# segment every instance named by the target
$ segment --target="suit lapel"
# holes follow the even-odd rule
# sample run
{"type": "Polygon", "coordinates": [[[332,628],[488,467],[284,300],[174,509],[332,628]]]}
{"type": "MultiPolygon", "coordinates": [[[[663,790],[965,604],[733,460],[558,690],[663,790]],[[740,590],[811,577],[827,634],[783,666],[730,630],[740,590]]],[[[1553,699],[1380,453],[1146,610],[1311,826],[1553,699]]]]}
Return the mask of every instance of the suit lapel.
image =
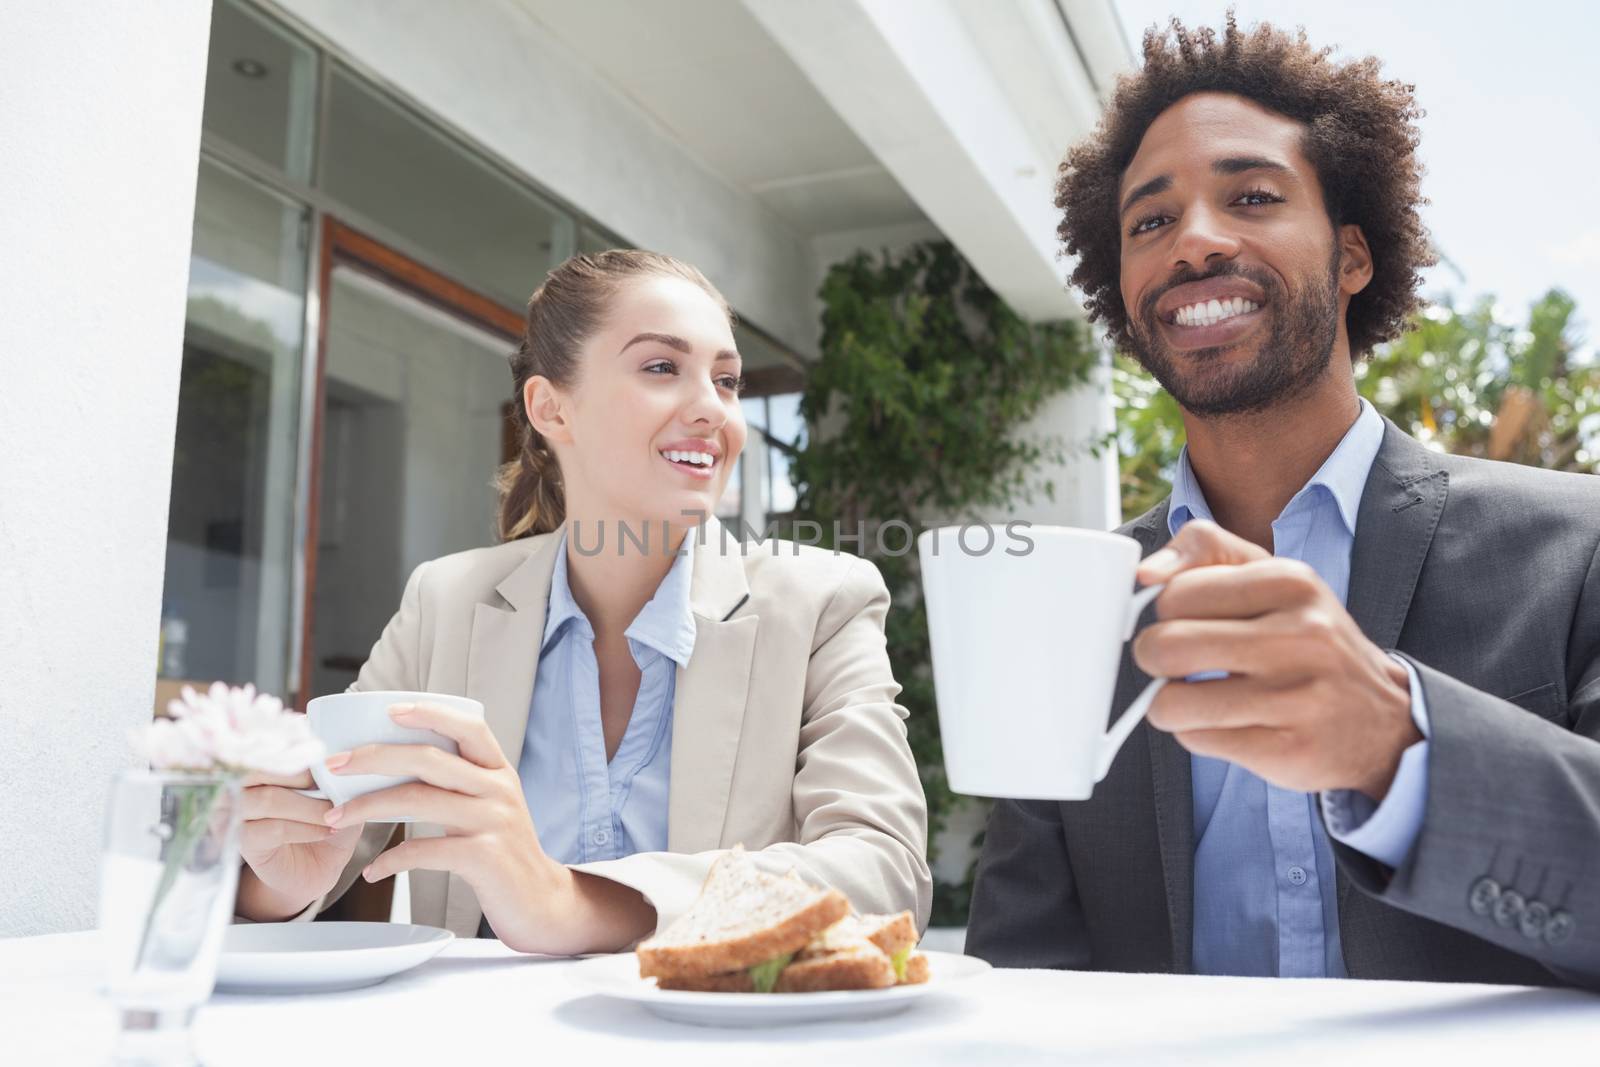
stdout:
{"type": "MultiPolygon", "coordinates": [[[[1385,434],[1364,489],[1358,513],[1346,602],[1347,610],[1369,640],[1383,650],[1395,649],[1448,495],[1448,475],[1425,448],[1385,419],[1385,434]]],[[[1369,955],[1382,950],[1374,908],[1380,907],[1355,889],[1342,868],[1337,871],[1337,893],[1342,945],[1348,969],[1355,975],[1369,955]]]]}
{"type": "Polygon", "coordinates": [[[1371,642],[1386,650],[1394,648],[1406,618],[1415,587],[1445,505],[1448,488],[1447,472],[1439,468],[1428,451],[1385,419],[1385,434],[1366,484],[1358,512],[1346,607],[1371,642]]]}
{"type": "MultiPolygon", "coordinates": [[[[1171,734],[1141,724],[1137,730],[1144,735],[1149,755],[1155,814],[1167,903],[1173,972],[1186,973],[1192,968],[1193,861],[1194,851],[1192,782],[1190,756],[1171,734]]],[[[1164,502],[1134,522],[1129,532],[1141,543],[1143,556],[1147,556],[1169,543],[1168,502],[1164,502]]],[[[1129,701],[1149,679],[1133,665],[1130,651],[1123,667],[1134,679],[1127,691],[1129,701]]],[[[1153,618],[1153,609],[1147,610],[1145,622],[1153,618]]]]}
{"type": "MultiPolygon", "coordinates": [[[[530,706],[559,534],[543,534],[530,539],[528,555],[495,589],[503,603],[475,603],[466,664],[466,695],[483,703],[485,719],[508,761],[515,765],[520,757],[530,706]]],[[[470,884],[456,872],[412,871],[411,878],[413,914],[421,923],[442,924],[460,937],[476,937],[482,913],[470,884]]],[[[435,824],[416,824],[409,829],[409,837],[440,836],[445,830],[435,824]]]]}
{"type": "Polygon", "coordinates": [[[691,579],[691,604],[696,626],[695,646],[688,665],[677,672],[673,712],[668,823],[668,850],[689,854],[721,847],[733,775],[742,730],[759,621],[748,607],[734,611],[750,594],[740,544],[728,536],[714,519],[710,519],[693,534],[695,555],[691,579]]]}
{"type": "Polygon", "coordinates": [[[546,534],[533,538],[527,558],[495,588],[505,605],[486,603],[475,604],[466,671],[467,695],[483,703],[487,721],[507,759],[515,764],[520,755],[530,708],[548,604],[549,589],[560,542],[559,534],[546,534]]]}

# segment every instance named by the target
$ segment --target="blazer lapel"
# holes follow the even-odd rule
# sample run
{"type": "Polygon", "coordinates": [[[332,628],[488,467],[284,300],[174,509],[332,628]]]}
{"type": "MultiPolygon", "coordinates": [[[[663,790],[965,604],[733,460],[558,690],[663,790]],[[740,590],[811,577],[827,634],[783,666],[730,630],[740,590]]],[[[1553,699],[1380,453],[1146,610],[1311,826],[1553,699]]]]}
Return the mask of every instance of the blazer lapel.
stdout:
{"type": "Polygon", "coordinates": [[[748,598],[749,592],[740,543],[728,537],[715,519],[710,519],[693,534],[695,556],[691,579],[691,604],[696,626],[695,646],[688,665],[677,672],[673,712],[667,847],[672,852],[691,853],[720,848],[747,699],[759,620],[747,607],[736,611],[748,598]]]}
{"type": "MultiPolygon", "coordinates": [[[[1385,435],[1365,486],[1357,516],[1346,607],[1366,637],[1383,650],[1395,649],[1404,625],[1419,576],[1444,509],[1448,493],[1448,476],[1426,448],[1385,419],[1385,435]]],[[[1377,919],[1369,910],[1382,907],[1356,891],[1341,867],[1336,874],[1341,936],[1347,966],[1353,975],[1359,972],[1367,954],[1380,950],[1377,919]]]]}
{"type": "MultiPolygon", "coordinates": [[[[495,589],[504,604],[476,603],[468,645],[465,692],[485,706],[485,719],[507,759],[515,765],[520,756],[530,706],[559,534],[543,534],[530,539],[528,555],[495,589]]],[[[421,922],[443,926],[461,937],[476,937],[482,914],[473,890],[459,873],[413,870],[410,877],[413,916],[421,922]]],[[[435,824],[416,824],[407,829],[410,837],[442,836],[444,828],[435,824]]]]}
{"type": "MultiPolygon", "coordinates": [[[[1141,724],[1138,731],[1144,734],[1149,754],[1155,814],[1167,903],[1173,972],[1186,974],[1192,967],[1193,864],[1194,852],[1192,779],[1189,753],[1170,734],[1141,724]]],[[[1147,556],[1169,543],[1168,502],[1163,503],[1136,521],[1129,532],[1142,544],[1142,555],[1147,556]]],[[[1130,652],[1125,664],[1133,673],[1138,687],[1149,680],[1133,666],[1130,652]]],[[[1153,607],[1147,611],[1147,619],[1153,618],[1153,607]]],[[[1129,688],[1129,698],[1139,689],[1129,688]]]]}
{"type": "Polygon", "coordinates": [[[547,610],[549,590],[560,540],[558,533],[535,536],[526,559],[495,587],[505,606],[485,602],[475,605],[466,668],[467,695],[483,703],[487,722],[507,759],[514,764],[519,758],[528,719],[547,610]]]}
{"type": "Polygon", "coordinates": [[[1428,450],[1386,420],[1385,435],[1367,481],[1358,512],[1346,604],[1349,612],[1372,642],[1385,650],[1394,648],[1406,618],[1415,587],[1445,505],[1448,488],[1447,472],[1437,466],[1428,450]]]}

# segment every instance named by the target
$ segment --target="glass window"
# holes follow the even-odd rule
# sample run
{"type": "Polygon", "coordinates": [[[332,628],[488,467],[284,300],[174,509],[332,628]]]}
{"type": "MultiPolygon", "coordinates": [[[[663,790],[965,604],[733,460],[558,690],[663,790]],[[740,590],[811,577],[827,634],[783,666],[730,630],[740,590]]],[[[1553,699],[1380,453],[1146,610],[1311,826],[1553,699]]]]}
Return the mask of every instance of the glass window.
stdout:
{"type": "Polygon", "coordinates": [[[792,473],[792,451],[802,445],[806,426],[799,412],[800,391],[804,384],[804,362],[763,333],[741,320],[733,330],[747,384],[741,404],[749,430],[746,445],[716,511],[719,518],[743,521],[746,525],[761,530],[772,518],[792,513],[798,501],[792,473]]]}
{"type": "Polygon", "coordinates": [[[455,142],[338,67],[331,83],[325,158],[321,167],[321,183],[328,193],[406,243],[405,252],[463,285],[511,307],[523,307],[535,286],[548,270],[568,256],[574,244],[573,220],[455,142]]]}
{"type": "Polygon", "coordinates": [[[165,678],[201,682],[253,683],[269,692],[285,694],[288,681],[293,503],[307,250],[305,209],[209,163],[200,166],[174,454],[158,674],[165,678]]]}
{"type": "Polygon", "coordinates": [[[770,514],[781,515],[791,513],[796,506],[797,498],[792,471],[793,461],[790,449],[798,449],[804,446],[805,424],[799,409],[801,394],[797,392],[766,397],[767,415],[765,431],[768,436],[769,474],[770,484],[768,509],[770,514]]]}
{"type": "Polygon", "coordinates": [[[335,268],[328,307],[317,551],[312,611],[310,696],[341,691],[351,683],[397,605],[408,573],[423,561],[496,542],[496,471],[507,455],[506,425],[514,384],[506,361],[512,342],[482,331],[377,279],[348,268],[335,268]]]}
{"type": "Polygon", "coordinates": [[[203,120],[204,129],[301,182],[310,183],[315,105],[316,59],[313,50],[253,10],[230,1],[213,5],[203,120]]]}

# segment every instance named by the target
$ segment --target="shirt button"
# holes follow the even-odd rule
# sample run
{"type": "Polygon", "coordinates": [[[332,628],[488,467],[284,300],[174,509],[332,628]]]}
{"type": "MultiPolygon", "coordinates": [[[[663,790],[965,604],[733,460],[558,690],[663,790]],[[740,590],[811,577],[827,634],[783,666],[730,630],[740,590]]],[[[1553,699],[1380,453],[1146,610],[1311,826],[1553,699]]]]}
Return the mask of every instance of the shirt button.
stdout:
{"type": "Polygon", "coordinates": [[[599,846],[604,846],[608,844],[611,838],[609,830],[602,828],[596,828],[591,835],[591,840],[594,845],[599,846]]]}
{"type": "Polygon", "coordinates": [[[1288,879],[1292,885],[1299,886],[1304,884],[1307,880],[1307,872],[1300,866],[1296,865],[1290,867],[1287,872],[1288,879]]]}

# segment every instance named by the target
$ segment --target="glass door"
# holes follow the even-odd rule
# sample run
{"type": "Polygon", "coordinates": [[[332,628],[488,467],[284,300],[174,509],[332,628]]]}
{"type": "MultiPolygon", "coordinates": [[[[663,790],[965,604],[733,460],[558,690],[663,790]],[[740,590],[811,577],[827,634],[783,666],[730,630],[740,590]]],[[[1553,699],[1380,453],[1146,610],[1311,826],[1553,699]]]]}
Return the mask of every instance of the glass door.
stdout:
{"type": "Polygon", "coordinates": [[[374,642],[398,606],[406,578],[417,565],[434,557],[495,543],[496,471],[507,455],[506,410],[513,386],[507,358],[513,346],[507,329],[517,317],[501,310],[492,324],[451,302],[448,293],[419,290],[434,276],[409,260],[381,264],[348,261],[337,238],[326,281],[325,326],[317,426],[314,553],[308,554],[308,605],[302,693],[304,698],[340,691],[354,681],[374,642]]]}

